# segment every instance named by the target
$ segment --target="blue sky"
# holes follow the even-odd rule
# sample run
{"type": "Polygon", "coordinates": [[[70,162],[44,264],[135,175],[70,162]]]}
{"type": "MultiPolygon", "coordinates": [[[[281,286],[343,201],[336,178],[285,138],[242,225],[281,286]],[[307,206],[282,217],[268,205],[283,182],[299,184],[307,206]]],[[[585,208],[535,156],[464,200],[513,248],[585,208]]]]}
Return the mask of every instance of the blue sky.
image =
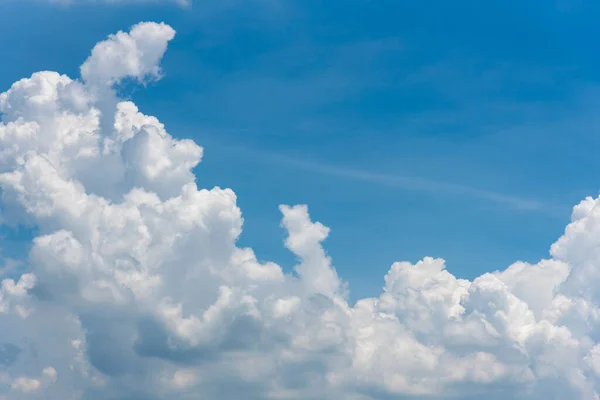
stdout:
{"type": "MultiPolygon", "coordinates": [[[[313,218],[332,228],[326,247],[342,277],[349,281],[353,298],[377,294],[391,262],[405,259],[414,262],[426,255],[446,258],[449,270],[459,277],[473,278],[483,272],[500,269],[517,260],[536,261],[547,254],[549,245],[562,233],[572,206],[585,196],[597,194],[598,96],[600,58],[594,40],[599,34],[600,3],[588,1],[345,1],[205,0],[185,9],[170,5],[37,5],[34,11],[22,2],[4,2],[0,14],[0,87],[3,92],[13,81],[39,70],[55,70],[75,77],[93,45],[109,34],[143,20],[165,21],[178,31],[163,61],[165,78],[143,90],[126,88],[144,113],[158,116],[176,138],[190,137],[205,147],[205,158],[196,170],[200,187],[232,187],[236,192],[246,221],[241,243],[253,246],[260,258],[276,261],[289,270],[294,260],[283,247],[278,204],[308,203],[313,218]]],[[[23,251],[15,246],[28,234],[8,232],[5,253],[23,251]]]]}

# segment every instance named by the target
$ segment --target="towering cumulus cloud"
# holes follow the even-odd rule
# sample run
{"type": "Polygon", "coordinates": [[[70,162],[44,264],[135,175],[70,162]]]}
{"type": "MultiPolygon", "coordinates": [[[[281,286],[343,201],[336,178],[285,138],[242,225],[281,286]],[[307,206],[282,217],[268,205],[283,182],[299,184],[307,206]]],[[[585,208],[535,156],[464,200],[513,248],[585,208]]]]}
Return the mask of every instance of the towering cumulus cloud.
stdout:
{"type": "Polygon", "coordinates": [[[394,263],[385,277],[382,295],[349,304],[345,287],[322,246],[330,229],[310,219],[307,206],[281,206],[283,228],[288,232],[284,245],[298,257],[294,275],[284,274],[278,264],[259,262],[251,249],[236,246],[243,220],[232,189],[198,189],[192,169],[201,161],[203,149],[190,140],[175,140],[155,117],[144,115],[132,102],[119,100],[114,87],[125,79],[141,81],[161,78],[159,62],[175,32],[165,24],[143,23],[97,44],[81,67],[80,80],[53,72],[40,72],[17,82],[0,96],[0,185],[2,192],[2,224],[35,226],[36,235],[21,275],[6,275],[0,287],[0,397],[8,399],[398,399],[427,398],[450,399],[599,399],[600,383],[600,200],[587,198],[574,208],[572,221],[551,249],[549,258],[533,265],[517,262],[503,271],[485,274],[472,281],[457,279],[446,270],[442,259],[425,258],[416,264],[394,263]]]}

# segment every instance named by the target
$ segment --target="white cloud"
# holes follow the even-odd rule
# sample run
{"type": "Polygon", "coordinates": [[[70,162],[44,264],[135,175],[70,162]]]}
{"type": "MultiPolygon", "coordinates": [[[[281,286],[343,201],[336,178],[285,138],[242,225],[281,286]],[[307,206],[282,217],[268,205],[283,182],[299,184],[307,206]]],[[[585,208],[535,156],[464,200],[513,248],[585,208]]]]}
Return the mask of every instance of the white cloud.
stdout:
{"type": "Polygon", "coordinates": [[[252,249],[237,246],[243,220],[232,189],[198,189],[192,170],[201,160],[203,149],[191,141],[172,138],[157,118],[142,114],[133,103],[118,99],[111,86],[126,78],[142,81],[160,78],[160,60],[175,32],[165,24],[141,23],[98,44],[82,66],[78,81],[54,72],[40,72],[18,82],[0,96],[0,186],[2,190],[3,222],[33,224],[40,229],[27,259],[21,261],[26,272],[14,280],[4,279],[0,288],[0,364],[0,398],[120,398],[175,399],[193,398],[250,399],[408,399],[426,395],[436,398],[597,399],[600,388],[600,319],[597,264],[600,260],[600,200],[589,198],[574,208],[572,221],[551,249],[550,258],[533,265],[518,262],[501,271],[485,274],[472,281],[458,279],[446,270],[442,259],[425,258],[416,264],[395,262],[385,277],[383,293],[349,305],[346,288],[322,245],[330,229],[311,219],[306,206],[281,206],[283,228],[288,232],[284,245],[299,258],[294,275],[285,275],[276,263],[258,261],[252,249]]]}
{"type": "Polygon", "coordinates": [[[57,373],[55,369],[51,367],[47,367],[42,370],[41,376],[37,378],[33,378],[22,376],[20,376],[13,380],[10,386],[13,391],[24,393],[30,393],[39,391],[46,385],[55,382],[57,378],[57,373]]]}
{"type": "Polygon", "coordinates": [[[127,77],[141,80],[145,78],[160,78],[159,62],[166,50],[168,42],[173,39],[175,32],[171,27],[163,23],[159,24],[140,23],[132,27],[129,33],[121,32],[111,35],[108,39],[98,43],[93,49],[90,56],[81,67],[81,78],[88,85],[95,85],[114,84],[127,77]]]}

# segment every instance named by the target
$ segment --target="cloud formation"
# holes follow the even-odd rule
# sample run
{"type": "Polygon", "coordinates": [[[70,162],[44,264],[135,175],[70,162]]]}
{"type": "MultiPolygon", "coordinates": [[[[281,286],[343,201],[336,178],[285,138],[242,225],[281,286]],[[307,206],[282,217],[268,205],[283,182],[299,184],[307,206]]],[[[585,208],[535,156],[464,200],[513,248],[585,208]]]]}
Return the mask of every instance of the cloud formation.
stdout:
{"type": "Polygon", "coordinates": [[[144,115],[133,102],[120,100],[113,88],[125,79],[143,81],[160,78],[160,61],[175,31],[165,24],[142,23],[98,43],[82,66],[80,80],[53,72],[39,72],[17,82],[0,96],[0,180],[3,224],[36,226],[38,230],[21,276],[3,279],[0,289],[0,397],[15,399],[237,399],[242,392],[245,399],[407,399],[427,397],[443,399],[599,399],[600,351],[600,272],[600,216],[599,199],[587,198],[573,209],[572,221],[551,248],[549,258],[536,264],[517,262],[505,270],[485,274],[472,281],[458,279],[445,269],[444,260],[427,257],[417,263],[398,262],[390,266],[381,295],[349,304],[346,285],[338,275],[323,246],[330,229],[311,219],[306,205],[281,206],[282,228],[288,233],[284,244],[298,259],[294,274],[285,274],[276,263],[259,261],[252,250],[236,245],[244,221],[232,189],[198,189],[192,169],[201,161],[203,149],[191,140],[175,140],[156,117],[144,115]]]}

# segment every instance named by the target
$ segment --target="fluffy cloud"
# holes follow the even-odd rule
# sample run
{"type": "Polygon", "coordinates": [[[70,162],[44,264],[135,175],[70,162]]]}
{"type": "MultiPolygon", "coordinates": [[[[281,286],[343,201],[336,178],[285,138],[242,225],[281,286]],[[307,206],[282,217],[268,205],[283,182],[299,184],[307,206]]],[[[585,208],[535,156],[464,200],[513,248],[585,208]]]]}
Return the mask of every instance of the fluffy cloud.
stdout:
{"type": "Polygon", "coordinates": [[[192,141],[172,138],[157,118],[143,114],[132,102],[119,100],[113,88],[125,79],[144,81],[161,78],[160,60],[175,32],[165,24],[143,23],[97,44],[81,67],[81,77],[75,80],[54,72],[40,72],[17,82],[0,96],[0,179],[3,224],[36,226],[35,236],[22,275],[4,279],[0,287],[0,398],[131,399],[239,398],[254,399],[379,399],[444,398],[599,399],[600,367],[600,268],[600,199],[587,198],[574,208],[572,221],[551,249],[549,258],[534,265],[518,262],[501,271],[485,274],[472,281],[458,279],[446,270],[443,259],[425,258],[418,263],[394,262],[385,278],[381,295],[349,304],[346,288],[322,245],[330,229],[311,219],[306,206],[280,206],[286,246],[299,259],[294,274],[284,274],[278,264],[258,261],[252,249],[237,246],[243,220],[232,189],[198,189],[192,169],[201,161],[203,149],[192,141]]]}

